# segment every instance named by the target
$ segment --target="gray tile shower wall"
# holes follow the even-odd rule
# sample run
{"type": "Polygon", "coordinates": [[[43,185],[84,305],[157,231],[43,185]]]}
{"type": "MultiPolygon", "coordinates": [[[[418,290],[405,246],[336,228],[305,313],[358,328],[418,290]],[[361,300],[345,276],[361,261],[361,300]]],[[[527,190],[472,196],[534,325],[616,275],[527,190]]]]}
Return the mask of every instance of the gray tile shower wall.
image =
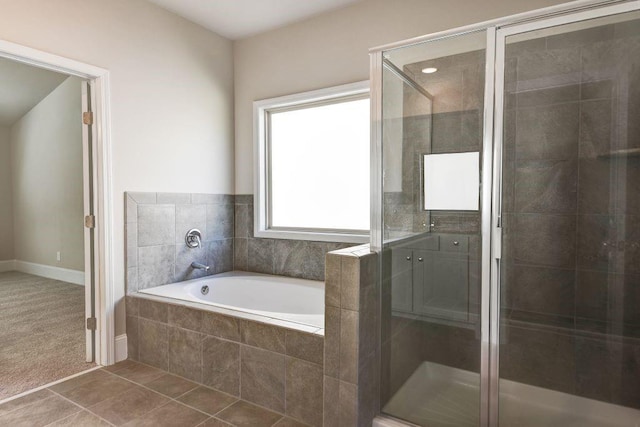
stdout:
{"type": "Polygon", "coordinates": [[[354,245],[352,244],[279,239],[255,238],[253,228],[254,214],[253,195],[235,195],[234,269],[238,270],[294,277],[315,280],[324,280],[325,264],[325,254],[333,250],[349,247],[354,245]]]}
{"type": "Polygon", "coordinates": [[[627,406],[640,407],[640,383],[626,379],[640,377],[640,311],[638,301],[639,236],[640,178],[637,157],[610,157],[610,151],[640,147],[640,131],[634,119],[639,111],[637,91],[640,86],[638,28],[621,23],[587,30],[508,45],[505,91],[506,98],[504,152],[504,196],[503,305],[509,322],[500,359],[504,378],[510,379],[627,406]]]}
{"type": "Polygon", "coordinates": [[[638,158],[609,157],[611,151],[640,147],[640,130],[627,118],[638,116],[637,96],[625,96],[640,87],[637,60],[627,60],[640,50],[637,28],[632,35],[621,23],[578,32],[569,37],[549,37],[535,42],[511,44],[507,52],[508,66],[506,92],[509,101],[505,119],[505,195],[503,201],[507,229],[505,274],[510,283],[505,301],[516,319],[536,317],[538,323],[565,326],[581,330],[606,333],[617,329],[622,336],[640,338],[637,308],[616,308],[617,301],[637,300],[631,288],[621,284],[636,281],[640,259],[638,248],[640,202],[638,158]]]}
{"type": "Polygon", "coordinates": [[[142,289],[233,270],[234,196],[219,194],[160,193],[126,192],[125,197],[127,293],[132,293],[142,289]],[[190,228],[198,228],[203,234],[203,248],[187,248],[184,238],[190,228]],[[195,270],[189,266],[194,261],[211,266],[210,271],[195,270]]]}

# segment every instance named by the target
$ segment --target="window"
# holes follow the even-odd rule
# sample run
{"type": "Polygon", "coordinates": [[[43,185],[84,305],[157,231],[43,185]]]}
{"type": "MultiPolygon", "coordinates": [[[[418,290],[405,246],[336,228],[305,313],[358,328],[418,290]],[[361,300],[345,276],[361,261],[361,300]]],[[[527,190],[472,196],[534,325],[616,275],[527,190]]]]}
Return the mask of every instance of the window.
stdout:
{"type": "Polygon", "coordinates": [[[368,82],[358,83],[255,102],[254,109],[256,156],[256,186],[255,235],[261,237],[329,241],[368,242],[370,215],[369,211],[370,185],[369,171],[370,145],[370,110],[368,82]]]}

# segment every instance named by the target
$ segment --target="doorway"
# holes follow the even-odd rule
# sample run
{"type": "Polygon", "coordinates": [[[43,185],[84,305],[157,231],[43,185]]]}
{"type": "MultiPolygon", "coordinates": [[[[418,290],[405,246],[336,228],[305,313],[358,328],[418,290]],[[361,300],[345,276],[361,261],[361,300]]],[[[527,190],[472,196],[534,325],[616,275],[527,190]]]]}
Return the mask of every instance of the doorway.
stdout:
{"type": "Polygon", "coordinates": [[[111,275],[110,154],[108,148],[108,73],[104,70],[0,40],[0,71],[4,71],[3,103],[1,111],[15,109],[0,133],[2,167],[0,173],[2,202],[0,281],[4,291],[1,300],[3,315],[9,316],[2,344],[2,371],[0,377],[0,400],[66,377],[94,366],[114,363],[111,275]]]}
{"type": "Polygon", "coordinates": [[[42,69],[6,59],[0,59],[3,102],[0,111],[3,156],[2,199],[2,271],[0,275],[0,321],[5,327],[0,335],[2,367],[0,371],[0,400],[4,398],[93,367],[93,334],[85,332],[85,313],[93,313],[92,266],[90,262],[92,241],[84,238],[85,207],[91,203],[91,179],[88,150],[84,148],[91,141],[83,141],[82,116],[85,81],[73,76],[42,69]]]}

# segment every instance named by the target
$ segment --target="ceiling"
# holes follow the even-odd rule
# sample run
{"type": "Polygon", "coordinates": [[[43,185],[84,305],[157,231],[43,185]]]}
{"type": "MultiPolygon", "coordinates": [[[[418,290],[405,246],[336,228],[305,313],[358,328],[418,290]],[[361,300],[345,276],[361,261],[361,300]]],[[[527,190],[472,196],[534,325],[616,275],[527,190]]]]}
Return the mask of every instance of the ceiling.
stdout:
{"type": "Polygon", "coordinates": [[[17,62],[9,59],[0,58],[0,126],[5,127],[12,125],[29,111],[65,80],[68,76],[17,62]]]}
{"type": "Polygon", "coordinates": [[[312,16],[343,7],[363,0],[207,0],[148,0],[151,2],[202,26],[226,38],[234,40],[240,39],[305,19],[312,16]]]}

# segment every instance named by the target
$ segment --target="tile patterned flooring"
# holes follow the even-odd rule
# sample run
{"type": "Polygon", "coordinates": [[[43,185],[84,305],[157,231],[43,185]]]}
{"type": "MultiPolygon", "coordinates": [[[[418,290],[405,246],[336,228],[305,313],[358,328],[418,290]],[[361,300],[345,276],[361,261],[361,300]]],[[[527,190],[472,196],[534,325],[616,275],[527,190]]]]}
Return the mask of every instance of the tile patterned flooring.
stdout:
{"type": "Polygon", "coordinates": [[[112,366],[93,371],[0,405],[0,426],[24,427],[49,426],[120,426],[187,427],[191,426],[212,427],[304,427],[305,425],[280,414],[238,399],[232,396],[200,385],[150,366],[128,360],[112,366]]]}

